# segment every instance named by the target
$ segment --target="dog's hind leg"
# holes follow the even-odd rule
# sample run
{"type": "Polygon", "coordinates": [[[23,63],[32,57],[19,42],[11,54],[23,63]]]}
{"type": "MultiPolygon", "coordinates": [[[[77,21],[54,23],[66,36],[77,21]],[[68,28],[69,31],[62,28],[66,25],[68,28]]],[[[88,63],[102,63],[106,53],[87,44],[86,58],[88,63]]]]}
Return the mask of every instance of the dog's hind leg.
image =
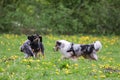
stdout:
{"type": "Polygon", "coordinates": [[[39,58],[41,54],[40,50],[37,54],[37,58],[39,58]]]}
{"type": "Polygon", "coordinates": [[[41,42],[39,45],[41,54],[44,56],[44,46],[41,42]]]}

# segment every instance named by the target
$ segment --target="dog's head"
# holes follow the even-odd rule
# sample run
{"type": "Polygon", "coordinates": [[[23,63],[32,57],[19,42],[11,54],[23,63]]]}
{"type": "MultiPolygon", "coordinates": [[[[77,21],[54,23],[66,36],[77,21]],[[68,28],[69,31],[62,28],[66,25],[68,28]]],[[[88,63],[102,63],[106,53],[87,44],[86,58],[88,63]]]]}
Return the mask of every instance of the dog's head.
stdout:
{"type": "Polygon", "coordinates": [[[40,50],[42,42],[42,36],[37,34],[33,34],[35,35],[28,36],[28,40],[30,40],[30,45],[32,49],[34,49],[35,52],[41,51],[40,50]]]}
{"type": "Polygon", "coordinates": [[[102,48],[102,45],[100,41],[96,41],[92,44],[94,44],[94,48],[97,52],[98,51],[102,48]]]}
{"type": "Polygon", "coordinates": [[[34,42],[38,41],[42,42],[42,36],[37,34],[32,35],[28,36],[28,40],[32,41],[30,42],[34,42]]]}
{"type": "Polygon", "coordinates": [[[30,41],[28,40],[26,40],[20,47],[20,51],[23,52],[25,52],[25,49],[28,48],[29,48],[30,41]]]}
{"type": "Polygon", "coordinates": [[[67,47],[65,46],[71,43],[65,40],[57,40],[55,43],[54,51],[59,51],[57,50],[67,47]]]}
{"type": "Polygon", "coordinates": [[[62,43],[58,41],[56,41],[54,49],[54,51],[58,51],[59,50],[61,45],[62,45],[62,43]]]}

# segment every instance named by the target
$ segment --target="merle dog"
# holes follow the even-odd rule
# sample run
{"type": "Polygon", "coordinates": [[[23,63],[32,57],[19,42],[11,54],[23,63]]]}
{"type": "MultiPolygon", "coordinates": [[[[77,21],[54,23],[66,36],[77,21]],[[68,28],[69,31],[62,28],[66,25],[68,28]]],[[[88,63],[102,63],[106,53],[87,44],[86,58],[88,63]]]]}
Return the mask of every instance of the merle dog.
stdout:
{"type": "Polygon", "coordinates": [[[95,41],[94,43],[88,44],[74,44],[68,41],[64,40],[57,40],[55,44],[54,50],[57,51],[59,50],[63,56],[63,60],[64,59],[68,58],[75,59],[81,56],[82,56],[87,59],[93,60],[97,60],[98,59],[97,54],[97,53],[102,47],[102,45],[100,41],[95,41]]]}
{"type": "Polygon", "coordinates": [[[27,58],[31,56],[34,56],[34,54],[30,45],[31,41],[30,43],[30,40],[26,40],[20,48],[20,51],[24,53],[25,54],[25,58],[27,58]]]}

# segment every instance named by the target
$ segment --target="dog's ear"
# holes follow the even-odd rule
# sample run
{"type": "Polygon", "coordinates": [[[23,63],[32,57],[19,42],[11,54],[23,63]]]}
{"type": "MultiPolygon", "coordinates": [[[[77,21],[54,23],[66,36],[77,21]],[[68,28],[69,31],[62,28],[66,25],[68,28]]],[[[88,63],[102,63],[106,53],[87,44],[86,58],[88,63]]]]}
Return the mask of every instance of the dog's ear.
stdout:
{"type": "Polygon", "coordinates": [[[61,44],[61,42],[57,41],[56,42],[56,43],[59,47],[61,44]]]}
{"type": "Polygon", "coordinates": [[[27,36],[28,40],[33,41],[33,36],[28,36],[28,38],[27,36]]]}
{"type": "Polygon", "coordinates": [[[31,38],[31,36],[27,36],[27,39],[30,40],[31,38]]]}
{"type": "Polygon", "coordinates": [[[39,34],[40,42],[42,42],[42,36],[40,35],[39,34]]]}
{"type": "Polygon", "coordinates": [[[58,41],[56,41],[56,44],[62,48],[66,45],[58,41]]]}

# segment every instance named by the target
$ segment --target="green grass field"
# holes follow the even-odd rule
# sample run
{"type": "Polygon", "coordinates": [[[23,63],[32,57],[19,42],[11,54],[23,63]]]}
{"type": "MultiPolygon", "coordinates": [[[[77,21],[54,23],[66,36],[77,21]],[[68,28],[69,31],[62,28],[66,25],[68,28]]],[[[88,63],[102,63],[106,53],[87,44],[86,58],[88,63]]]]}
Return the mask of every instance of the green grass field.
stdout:
{"type": "Polygon", "coordinates": [[[64,35],[47,35],[43,36],[43,41],[45,48],[45,58],[41,57],[38,59],[33,58],[25,59],[24,58],[24,54],[19,51],[19,48],[26,39],[27,39],[25,35],[4,34],[1,34],[0,37],[0,80],[120,80],[120,37],[118,36],[102,36],[82,35],[74,35],[70,36],[64,35]],[[68,60],[61,60],[61,54],[58,52],[54,52],[53,49],[56,40],[60,40],[58,39],[64,39],[75,43],[86,44],[92,43],[93,41],[100,40],[102,43],[103,47],[99,53],[98,51],[98,57],[99,57],[98,61],[90,61],[81,57],[76,61],[68,60]]]}

